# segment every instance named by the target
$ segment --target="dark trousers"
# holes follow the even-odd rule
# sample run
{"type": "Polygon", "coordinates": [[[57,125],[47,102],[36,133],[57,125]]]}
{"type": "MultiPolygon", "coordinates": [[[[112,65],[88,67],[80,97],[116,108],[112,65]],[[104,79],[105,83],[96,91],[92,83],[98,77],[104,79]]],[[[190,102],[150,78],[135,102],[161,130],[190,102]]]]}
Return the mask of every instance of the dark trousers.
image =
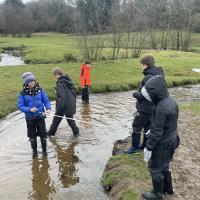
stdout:
{"type": "Polygon", "coordinates": [[[133,132],[140,133],[141,133],[142,129],[144,129],[144,132],[147,132],[150,128],[152,118],[152,114],[145,113],[139,112],[137,112],[135,117],[133,121],[132,128],[133,126],[133,132]]]}
{"type": "MultiPolygon", "coordinates": [[[[50,128],[49,133],[49,135],[55,135],[56,132],[58,127],[62,120],[62,119],[63,118],[54,116],[53,121],[50,128]]],[[[74,120],[68,119],[67,120],[68,124],[72,130],[75,135],[79,133],[79,129],[76,124],[74,120]]],[[[68,118],[73,118],[73,115],[64,115],[68,118]]],[[[63,115],[58,115],[60,116],[65,116],[63,115]]],[[[57,115],[59,114],[55,114],[57,115]]]]}
{"type": "MultiPolygon", "coordinates": [[[[138,111],[135,117],[132,125],[133,129],[132,138],[132,147],[135,147],[133,148],[138,149],[140,144],[141,136],[141,132],[144,128],[144,133],[145,133],[150,129],[152,117],[152,114],[145,113],[139,112],[138,111]]],[[[143,145],[145,148],[147,139],[146,135],[144,135],[142,147],[143,145]]]]}
{"type": "Polygon", "coordinates": [[[178,143],[178,139],[173,142],[163,144],[162,146],[156,147],[156,149],[152,151],[152,155],[150,160],[148,164],[148,166],[152,179],[153,185],[158,185],[162,186],[162,188],[163,192],[167,192],[169,194],[173,194],[172,178],[171,175],[170,168],[169,166],[174,154],[176,148],[178,143]]]}
{"type": "Polygon", "coordinates": [[[42,138],[46,138],[47,136],[46,129],[45,120],[44,118],[41,118],[37,119],[30,119],[32,120],[26,119],[27,125],[27,135],[30,139],[34,139],[38,137],[37,136],[41,137],[42,138]]]}
{"type": "Polygon", "coordinates": [[[30,119],[32,120],[26,119],[27,125],[27,135],[30,139],[31,145],[33,152],[33,153],[37,154],[37,136],[39,136],[41,140],[42,150],[43,148],[43,153],[46,153],[47,146],[46,143],[47,134],[46,129],[45,120],[44,118],[41,118],[37,119],[30,119]]]}
{"type": "Polygon", "coordinates": [[[85,103],[89,103],[89,87],[87,85],[83,88],[82,89],[82,101],[87,102],[85,103]]]}

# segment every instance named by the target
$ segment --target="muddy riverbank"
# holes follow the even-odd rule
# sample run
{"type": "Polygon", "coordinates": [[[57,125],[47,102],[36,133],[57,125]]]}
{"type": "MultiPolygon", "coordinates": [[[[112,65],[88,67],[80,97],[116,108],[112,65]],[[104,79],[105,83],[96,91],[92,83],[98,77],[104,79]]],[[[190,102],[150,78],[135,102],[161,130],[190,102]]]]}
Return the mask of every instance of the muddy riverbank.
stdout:
{"type": "MultiPolygon", "coordinates": [[[[181,144],[174,155],[174,159],[171,165],[172,170],[175,193],[174,197],[166,196],[165,197],[166,200],[181,200],[186,199],[195,200],[200,199],[199,195],[200,181],[200,145],[199,147],[200,139],[199,135],[200,127],[200,118],[199,113],[195,112],[191,110],[187,109],[188,110],[181,110],[179,120],[179,133],[181,140],[181,144]]],[[[113,155],[108,162],[104,171],[102,182],[105,188],[108,193],[110,199],[117,200],[134,200],[141,199],[141,192],[151,189],[151,179],[148,172],[147,166],[143,160],[143,152],[138,155],[124,155],[123,150],[128,148],[131,144],[131,137],[129,136],[125,139],[116,141],[113,148],[113,155]]],[[[177,89],[172,89],[171,94],[176,95],[178,102],[199,102],[199,89],[196,88],[196,96],[193,100],[187,95],[180,94],[177,89]]]]}
{"type": "MultiPolygon", "coordinates": [[[[77,103],[77,113],[75,117],[80,120],[91,122],[91,124],[78,123],[81,133],[80,138],[73,138],[71,131],[66,125],[65,119],[62,122],[57,134],[57,138],[53,140],[48,140],[48,158],[43,158],[41,153],[38,159],[32,160],[30,144],[26,136],[26,127],[24,115],[18,112],[9,115],[7,118],[0,122],[0,175],[1,179],[0,186],[0,199],[8,200],[13,199],[19,200],[24,199],[45,200],[49,199],[86,200],[105,200],[109,198],[104,192],[103,188],[100,183],[101,177],[105,167],[106,163],[111,156],[114,143],[117,140],[126,138],[129,134],[131,130],[131,124],[134,112],[135,102],[131,92],[123,92],[107,94],[91,95],[91,105],[82,104],[79,99],[77,103]]],[[[173,89],[171,91],[173,95],[179,96],[180,102],[189,102],[198,101],[199,90],[200,85],[190,87],[173,89]]],[[[46,121],[48,130],[53,116],[49,116],[46,121]]],[[[144,175],[142,179],[143,183],[146,176],[144,171],[140,172],[144,175]]],[[[137,172],[133,175],[138,177],[137,172]]],[[[39,151],[41,149],[39,144],[39,151]]]]}

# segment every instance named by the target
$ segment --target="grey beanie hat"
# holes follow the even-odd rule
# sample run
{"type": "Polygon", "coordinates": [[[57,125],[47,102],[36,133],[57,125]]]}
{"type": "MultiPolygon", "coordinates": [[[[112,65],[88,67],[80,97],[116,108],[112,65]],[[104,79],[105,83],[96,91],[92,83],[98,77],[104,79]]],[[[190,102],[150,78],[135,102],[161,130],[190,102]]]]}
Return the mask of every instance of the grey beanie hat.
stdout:
{"type": "Polygon", "coordinates": [[[28,84],[32,81],[35,81],[35,75],[34,77],[33,73],[29,72],[25,72],[22,76],[22,78],[23,78],[25,83],[28,84]]]}

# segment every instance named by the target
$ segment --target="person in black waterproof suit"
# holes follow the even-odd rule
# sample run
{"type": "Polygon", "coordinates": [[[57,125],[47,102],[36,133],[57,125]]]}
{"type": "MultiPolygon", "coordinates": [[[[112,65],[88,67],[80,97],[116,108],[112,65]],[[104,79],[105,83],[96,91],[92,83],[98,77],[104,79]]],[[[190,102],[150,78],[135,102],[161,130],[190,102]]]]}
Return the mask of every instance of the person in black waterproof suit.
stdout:
{"type": "Polygon", "coordinates": [[[76,112],[76,93],[74,85],[72,81],[69,76],[64,74],[62,70],[58,67],[57,67],[53,69],[53,73],[54,77],[58,80],[56,86],[56,110],[55,115],[53,119],[53,121],[50,127],[50,129],[48,135],[50,136],[54,136],[61,121],[62,121],[62,117],[65,115],[68,118],[67,121],[73,132],[74,136],[78,136],[79,134],[79,129],[76,124],[74,120],[72,120],[73,116],[76,112]],[[59,116],[61,117],[56,117],[59,116]]]}
{"type": "Polygon", "coordinates": [[[171,174],[169,166],[174,154],[175,150],[178,146],[180,141],[177,131],[178,110],[178,106],[174,99],[170,97],[168,92],[167,85],[163,77],[164,76],[156,76],[149,80],[146,84],[142,89],[141,92],[144,98],[150,102],[153,102],[155,106],[153,116],[153,122],[152,120],[150,131],[144,152],[144,160],[148,163],[148,167],[152,178],[153,190],[150,192],[146,192],[142,193],[143,199],[156,200],[162,200],[165,193],[171,195],[175,194],[174,193],[171,174]]]}
{"type": "Polygon", "coordinates": [[[146,56],[141,59],[141,63],[144,69],[143,73],[144,77],[140,84],[138,91],[133,93],[133,97],[137,99],[136,106],[136,108],[137,112],[132,125],[133,129],[132,136],[132,142],[131,146],[128,150],[124,150],[124,153],[129,154],[136,153],[140,150],[143,150],[146,145],[146,143],[147,139],[146,134],[150,128],[152,118],[153,108],[154,107],[152,102],[150,102],[143,98],[140,99],[139,91],[140,93],[142,88],[146,83],[147,81],[156,75],[164,75],[162,68],[157,67],[153,66],[155,65],[155,60],[153,56],[147,55],[149,56],[146,56]],[[141,132],[144,128],[143,142],[141,146],[140,144],[141,136],[141,132]]]}

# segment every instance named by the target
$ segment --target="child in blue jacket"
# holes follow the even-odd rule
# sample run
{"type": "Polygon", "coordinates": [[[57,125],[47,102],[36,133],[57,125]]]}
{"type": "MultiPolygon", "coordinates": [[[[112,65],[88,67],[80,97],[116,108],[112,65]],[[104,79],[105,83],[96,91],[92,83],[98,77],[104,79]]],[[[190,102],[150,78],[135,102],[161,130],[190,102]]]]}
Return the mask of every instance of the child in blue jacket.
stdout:
{"type": "Polygon", "coordinates": [[[18,99],[18,106],[19,110],[25,113],[26,120],[27,126],[27,134],[30,140],[32,149],[33,151],[33,158],[37,157],[37,136],[39,136],[41,140],[42,149],[43,151],[43,155],[47,155],[46,148],[46,141],[47,135],[46,131],[45,118],[43,114],[45,112],[45,108],[46,108],[46,112],[49,113],[51,109],[51,105],[48,97],[45,91],[40,87],[39,83],[36,82],[34,75],[30,72],[25,72],[22,77],[23,77],[24,81],[23,88],[22,92],[19,94],[18,99]]]}

